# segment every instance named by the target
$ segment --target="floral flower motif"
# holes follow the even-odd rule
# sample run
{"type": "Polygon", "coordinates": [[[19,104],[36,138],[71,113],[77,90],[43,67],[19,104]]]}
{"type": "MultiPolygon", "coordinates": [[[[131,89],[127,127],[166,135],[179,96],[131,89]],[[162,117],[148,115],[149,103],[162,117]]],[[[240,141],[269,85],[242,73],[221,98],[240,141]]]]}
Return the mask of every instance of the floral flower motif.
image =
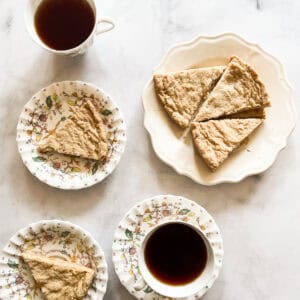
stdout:
{"type": "Polygon", "coordinates": [[[170,215],[170,211],[166,209],[165,208],[162,212],[162,215],[165,216],[169,216],[170,215]]]}
{"type": "Polygon", "coordinates": [[[44,122],[48,121],[47,120],[47,116],[45,114],[41,114],[40,116],[39,114],[39,121],[44,122]]]}
{"type": "Polygon", "coordinates": [[[129,249],[129,253],[130,255],[134,255],[136,252],[136,248],[134,247],[130,247],[129,249]]]}
{"type": "Polygon", "coordinates": [[[60,169],[61,165],[61,163],[59,162],[53,162],[52,166],[54,166],[52,167],[58,170],[60,169]]]}
{"type": "Polygon", "coordinates": [[[18,285],[24,282],[24,278],[23,280],[22,276],[17,276],[16,280],[15,281],[16,284],[18,285]]]}

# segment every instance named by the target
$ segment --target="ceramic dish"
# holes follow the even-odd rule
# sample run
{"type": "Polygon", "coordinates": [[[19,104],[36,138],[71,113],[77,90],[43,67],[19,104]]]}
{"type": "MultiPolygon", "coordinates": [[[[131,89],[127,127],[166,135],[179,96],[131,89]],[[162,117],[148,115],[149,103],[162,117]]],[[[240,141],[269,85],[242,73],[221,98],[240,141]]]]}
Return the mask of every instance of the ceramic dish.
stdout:
{"type": "Polygon", "coordinates": [[[187,223],[197,227],[206,237],[210,244],[214,255],[214,266],[211,278],[208,285],[201,289],[195,294],[189,297],[181,298],[187,300],[196,299],[204,295],[218,277],[222,265],[223,257],[223,244],[220,231],[217,225],[213,219],[206,211],[206,210],[196,203],[192,201],[182,197],[170,195],[161,195],[148,199],[134,206],[125,216],[119,224],[115,233],[112,250],[112,257],[116,272],[121,282],[128,290],[132,295],[138,299],[153,300],[167,299],[167,297],[157,294],[144,280],[139,269],[139,252],[144,238],[153,227],[171,221],[178,221],[187,223]]]}
{"type": "Polygon", "coordinates": [[[30,225],[22,229],[15,234],[4,248],[0,256],[0,299],[16,299],[37,300],[42,299],[40,291],[34,282],[27,268],[19,257],[20,253],[25,250],[30,250],[53,257],[56,257],[66,261],[74,262],[95,269],[96,275],[85,299],[101,300],[105,294],[108,280],[107,266],[103,252],[97,242],[91,236],[91,235],[78,226],[74,225],[69,222],[54,220],[45,220],[30,225]]]}
{"type": "Polygon", "coordinates": [[[116,105],[106,93],[94,85],[78,81],[65,81],[52,84],[35,94],[25,106],[20,116],[17,127],[17,139],[18,149],[24,163],[32,174],[45,183],[51,186],[63,189],[79,189],[91,186],[101,181],[111,173],[117,165],[124,151],[126,140],[125,124],[119,109],[116,105]],[[102,117],[107,130],[109,145],[108,160],[104,163],[86,159],[51,153],[42,155],[37,152],[37,145],[41,139],[54,129],[57,123],[70,115],[71,113],[70,107],[80,106],[85,99],[92,98],[96,99],[101,103],[102,111],[102,117]]]}
{"type": "Polygon", "coordinates": [[[204,67],[218,65],[225,65],[230,56],[237,55],[252,66],[258,73],[265,84],[270,97],[271,107],[266,109],[266,119],[264,123],[251,137],[248,143],[243,145],[214,173],[210,171],[194,149],[190,133],[182,130],[172,122],[163,109],[156,97],[152,79],[148,83],[144,89],[143,96],[143,103],[145,112],[144,124],[150,135],[154,150],[160,159],[172,167],[180,174],[186,175],[200,184],[211,185],[226,182],[237,182],[250,175],[261,173],[272,165],[280,150],[286,146],[288,137],[294,128],[296,120],[296,114],[292,94],[292,90],[285,76],[282,66],[279,61],[267,53],[257,45],[248,42],[234,34],[225,34],[211,37],[201,36],[190,42],[178,45],[172,48],[163,59],[159,66],[155,68],[153,72],[163,72],[176,71],[196,67],[204,67]]]}

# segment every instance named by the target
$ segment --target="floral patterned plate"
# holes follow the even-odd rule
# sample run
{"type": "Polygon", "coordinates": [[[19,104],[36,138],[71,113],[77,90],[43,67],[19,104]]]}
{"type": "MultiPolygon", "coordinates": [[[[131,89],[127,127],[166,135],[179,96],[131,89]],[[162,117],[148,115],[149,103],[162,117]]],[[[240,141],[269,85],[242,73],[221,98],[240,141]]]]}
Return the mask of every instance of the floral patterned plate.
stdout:
{"type": "Polygon", "coordinates": [[[206,210],[196,203],[192,201],[182,197],[170,195],[161,195],[145,200],[132,208],[120,222],[114,236],[112,258],[115,266],[115,270],[121,282],[128,290],[132,295],[141,300],[153,300],[170,299],[156,293],[143,279],[138,266],[138,254],[144,237],[151,228],[167,221],[182,221],[197,226],[200,230],[207,238],[212,248],[214,257],[215,265],[213,272],[213,276],[209,284],[192,296],[183,299],[188,300],[197,299],[203,296],[212,285],[218,276],[222,265],[223,255],[223,244],[220,231],[216,223],[206,210]]]}
{"type": "Polygon", "coordinates": [[[74,225],[69,222],[54,220],[43,221],[32,224],[16,233],[9,241],[0,255],[0,299],[14,299],[37,300],[42,299],[40,291],[32,278],[28,269],[24,263],[19,257],[22,251],[30,250],[50,257],[54,257],[73,262],[92,268],[96,271],[96,275],[87,295],[84,299],[101,300],[105,294],[108,280],[107,265],[101,248],[91,235],[78,226],[74,225]]]}
{"type": "Polygon", "coordinates": [[[48,185],[63,189],[78,189],[91,186],[101,181],[112,172],[117,165],[124,151],[126,139],[125,125],[121,114],[118,108],[108,95],[94,85],[78,81],[65,81],[63,82],[54,83],[35,94],[25,106],[20,116],[17,128],[17,140],[18,148],[24,163],[32,174],[48,185]],[[39,154],[37,151],[37,146],[40,140],[53,130],[59,121],[63,120],[71,114],[71,108],[78,107],[88,98],[97,99],[101,105],[101,112],[103,120],[107,130],[107,136],[109,143],[109,150],[107,162],[103,163],[87,159],[74,157],[52,153],[46,154],[39,154]]]}

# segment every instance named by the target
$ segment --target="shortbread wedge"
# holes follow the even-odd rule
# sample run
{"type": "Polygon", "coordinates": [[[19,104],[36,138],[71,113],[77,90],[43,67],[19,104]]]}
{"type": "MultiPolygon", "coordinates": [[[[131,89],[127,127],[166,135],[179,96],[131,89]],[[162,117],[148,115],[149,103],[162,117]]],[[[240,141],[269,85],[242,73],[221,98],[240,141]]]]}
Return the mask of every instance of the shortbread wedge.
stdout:
{"type": "Polygon", "coordinates": [[[31,272],[32,276],[43,295],[46,300],[74,300],[81,299],[86,296],[95,274],[94,270],[77,264],[56,259],[28,252],[21,255],[31,272]]]}
{"type": "Polygon", "coordinates": [[[264,107],[269,106],[269,98],[264,85],[259,78],[256,72],[252,68],[237,57],[231,57],[229,64],[215,87],[207,97],[205,101],[200,108],[194,120],[196,122],[214,119],[249,110],[264,108],[264,107]]]}
{"type": "Polygon", "coordinates": [[[263,121],[263,119],[251,118],[249,119],[234,119],[212,120],[205,122],[193,122],[191,125],[193,141],[198,152],[208,166],[212,171],[216,171],[217,169],[228,157],[263,121]]]}
{"type": "Polygon", "coordinates": [[[213,67],[192,69],[176,72],[160,74],[154,74],[153,78],[156,94],[166,111],[175,123],[184,128],[188,127],[191,120],[194,116],[198,109],[200,104],[215,85],[226,67],[220,66],[213,67]]]}
{"type": "Polygon", "coordinates": [[[108,152],[108,145],[105,127],[100,115],[100,110],[96,101],[87,100],[81,107],[73,110],[73,114],[68,118],[58,124],[53,133],[45,137],[38,146],[38,150],[42,153],[55,152],[68,155],[97,160],[105,160],[108,152]]]}

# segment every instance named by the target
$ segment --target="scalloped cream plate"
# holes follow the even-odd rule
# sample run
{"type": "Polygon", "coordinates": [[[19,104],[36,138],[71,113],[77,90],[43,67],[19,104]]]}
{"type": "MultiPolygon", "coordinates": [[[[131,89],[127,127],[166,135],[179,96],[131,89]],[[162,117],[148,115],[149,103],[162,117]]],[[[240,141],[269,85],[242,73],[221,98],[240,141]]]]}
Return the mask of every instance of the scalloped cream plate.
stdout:
{"type": "Polygon", "coordinates": [[[193,300],[202,297],[212,286],[219,275],[222,265],[224,252],[223,247],[223,243],[220,230],[210,214],[202,207],[195,202],[180,196],[168,195],[159,195],[154,197],[147,199],[137,204],[129,210],[119,224],[115,232],[112,249],[112,258],[116,272],[121,282],[133,296],[140,300],[162,300],[171,299],[157,293],[148,285],[143,277],[139,267],[139,255],[145,236],[154,228],[168,222],[182,222],[190,225],[196,228],[204,235],[212,250],[213,267],[207,283],[204,287],[200,286],[197,292],[190,296],[179,299],[186,300],[193,300]]]}
{"type": "Polygon", "coordinates": [[[190,42],[177,45],[168,52],[154,72],[165,72],[176,71],[196,67],[205,67],[226,64],[230,56],[235,55],[239,56],[256,70],[265,84],[270,97],[271,107],[266,109],[266,119],[262,126],[236,151],[230,157],[215,173],[211,172],[194,149],[190,133],[184,132],[171,121],[158,101],[156,97],[152,79],[147,84],[143,91],[144,119],[144,125],[150,135],[154,150],[160,159],[175,169],[178,173],[189,177],[198,183],[205,185],[212,185],[225,182],[237,182],[248,176],[263,172],[273,164],[279,152],[286,146],[288,138],[295,126],[296,120],[296,112],[292,96],[292,89],[284,73],[283,68],[280,62],[257,45],[248,42],[234,34],[229,33],[210,37],[201,36],[190,42]]]}
{"type": "Polygon", "coordinates": [[[43,89],[33,96],[29,102],[25,105],[19,119],[17,127],[17,139],[18,149],[24,163],[32,174],[45,183],[56,188],[67,189],[79,189],[91,186],[101,181],[111,173],[117,165],[124,151],[126,142],[126,133],[124,121],[121,113],[118,107],[106,93],[99,88],[91,84],[78,81],[64,81],[54,83],[43,89]],[[78,107],[88,98],[92,98],[100,101],[101,111],[101,116],[107,131],[107,135],[109,146],[108,159],[103,163],[87,159],[53,153],[41,154],[37,152],[37,145],[48,133],[52,131],[60,120],[63,120],[71,114],[71,108],[78,107]]]}
{"type": "Polygon", "coordinates": [[[78,226],[68,222],[57,220],[44,220],[31,224],[17,232],[9,241],[0,253],[0,299],[19,299],[38,300],[43,299],[41,293],[24,262],[20,258],[21,251],[32,251],[50,257],[58,258],[64,261],[70,261],[94,269],[96,274],[92,283],[84,300],[99,300],[103,299],[107,287],[108,277],[107,264],[102,250],[99,245],[90,234],[78,226]]]}

